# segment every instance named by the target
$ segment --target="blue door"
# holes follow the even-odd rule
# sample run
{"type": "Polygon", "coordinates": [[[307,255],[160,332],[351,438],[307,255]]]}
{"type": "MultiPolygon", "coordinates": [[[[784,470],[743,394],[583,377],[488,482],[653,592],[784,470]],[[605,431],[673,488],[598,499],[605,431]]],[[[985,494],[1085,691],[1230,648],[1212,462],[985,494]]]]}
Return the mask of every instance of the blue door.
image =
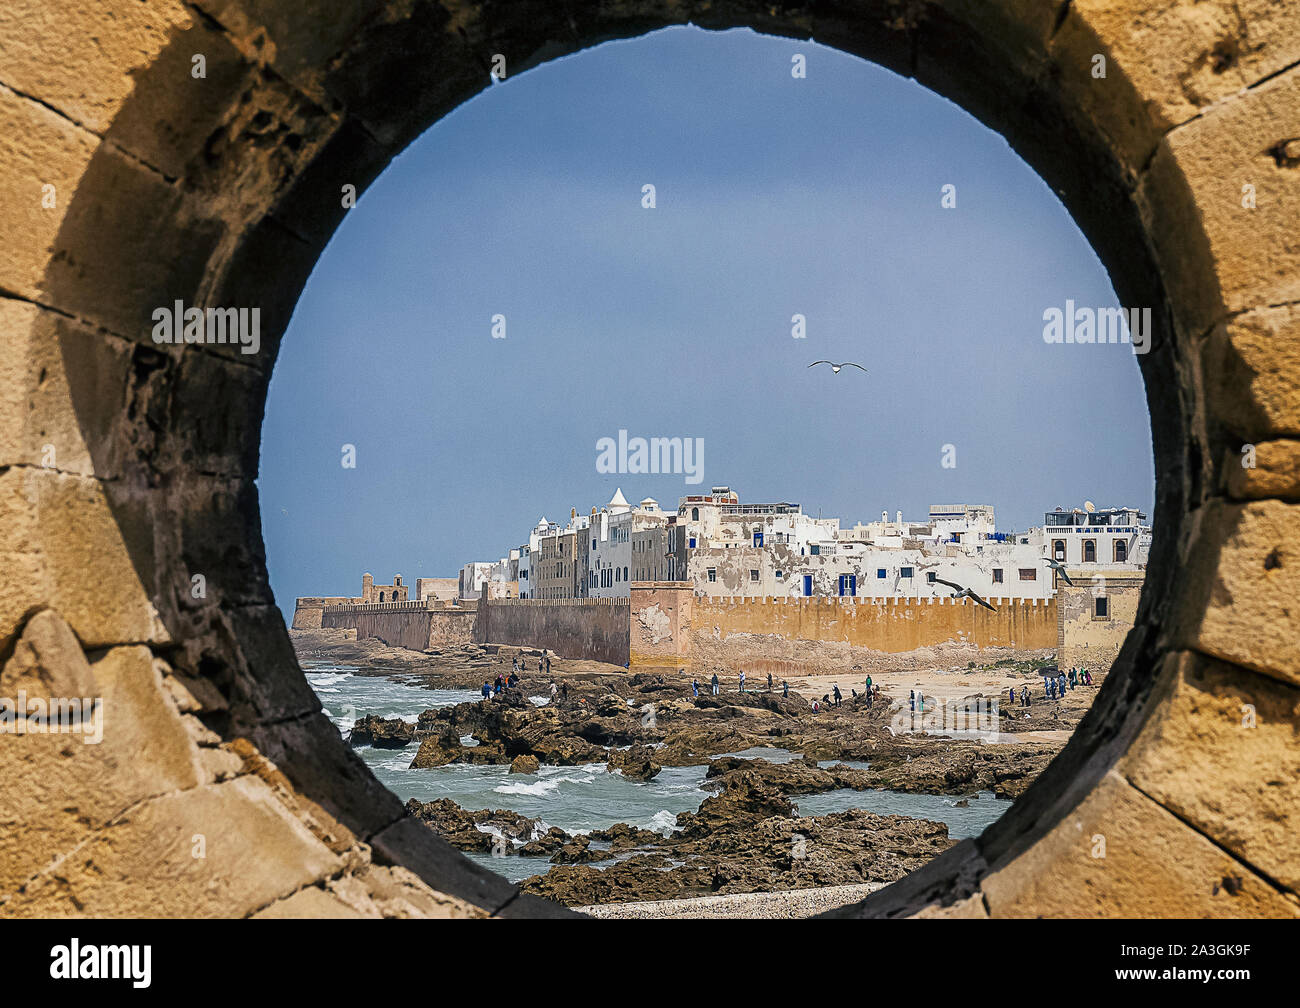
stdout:
{"type": "Polygon", "coordinates": [[[812,594],[812,584],[813,580],[812,575],[803,575],[803,593],[805,597],[810,597],[812,594]]]}

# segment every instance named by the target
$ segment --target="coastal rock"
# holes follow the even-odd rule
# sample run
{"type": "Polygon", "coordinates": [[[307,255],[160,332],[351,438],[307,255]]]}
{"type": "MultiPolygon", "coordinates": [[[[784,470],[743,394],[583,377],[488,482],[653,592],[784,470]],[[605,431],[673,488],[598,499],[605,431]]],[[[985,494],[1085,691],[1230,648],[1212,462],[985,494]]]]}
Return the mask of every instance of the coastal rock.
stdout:
{"type": "Polygon", "coordinates": [[[627,778],[649,782],[661,772],[662,767],[654,758],[655,750],[645,746],[633,746],[626,750],[615,749],[610,751],[606,768],[611,771],[618,770],[627,778]]]}
{"type": "Polygon", "coordinates": [[[452,726],[446,725],[422,741],[410,765],[410,769],[422,769],[441,766],[458,761],[466,748],[461,745],[460,738],[452,726]]]}
{"type": "Polygon", "coordinates": [[[384,719],[374,715],[368,715],[356,720],[349,734],[349,742],[352,747],[371,746],[375,748],[394,749],[404,748],[413,741],[415,734],[415,726],[399,718],[384,719]]]}
{"type": "Polygon", "coordinates": [[[500,837],[511,842],[505,849],[510,850],[517,844],[527,844],[545,835],[540,828],[542,820],[529,818],[511,810],[465,810],[450,799],[439,799],[425,804],[411,798],[405,805],[407,814],[423,822],[452,845],[462,850],[484,852],[500,851],[502,846],[498,841],[500,837]]]}
{"type": "Polygon", "coordinates": [[[511,774],[536,774],[540,768],[539,760],[535,756],[529,755],[521,755],[514,758],[509,769],[511,774]]]}

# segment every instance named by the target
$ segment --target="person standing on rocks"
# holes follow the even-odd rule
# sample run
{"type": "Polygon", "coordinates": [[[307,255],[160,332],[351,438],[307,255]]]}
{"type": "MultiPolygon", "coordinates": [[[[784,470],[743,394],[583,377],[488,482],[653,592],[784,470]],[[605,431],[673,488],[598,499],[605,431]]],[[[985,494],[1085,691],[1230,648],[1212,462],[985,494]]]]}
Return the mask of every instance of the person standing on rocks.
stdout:
{"type": "Polygon", "coordinates": [[[491,692],[489,683],[485,681],[482,686],[481,691],[482,696],[486,701],[490,696],[491,692]]]}
{"type": "Polygon", "coordinates": [[[872,677],[868,674],[865,680],[865,684],[866,690],[870,693],[872,689],[873,682],[872,677]]]}
{"type": "Polygon", "coordinates": [[[771,673],[769,671],[767,678],[767,692],[773,692],[773,678],[771,673]]]}
{"type": "Polygon", "coordinates": [[[699,694],[699,685],[697,680],[693,679],[692,682],[693,698],[698,698],[699,694]]]}
{"type": "Polygon", "coordinates": [[[838,684],[833,684],[833,698],[835,707],[840,707],[842,704],[842,694],[838,684]]]}
{"type": "Polygon", "coordinates": [[[916,708],[916,699],[914,690],[909,690],[909,707],[910,711],[915,712],[916,708]]]}
{"type": "Polygon", "coordinates": [[[711,678],[712,695],[717,696],[719,693],[719,680],[716,671],[711,678]]]}
{"type": "Polygon", "coordinates": [[[739,674],[739,690],[741,693],[745,693],[745,673],[742,669],[739,674]]]}
{"type": "Polygon", "coordinates": [[[783,680],[783,697],[788,699],[789,695],[789,685],[787,680],[783,680]]]}

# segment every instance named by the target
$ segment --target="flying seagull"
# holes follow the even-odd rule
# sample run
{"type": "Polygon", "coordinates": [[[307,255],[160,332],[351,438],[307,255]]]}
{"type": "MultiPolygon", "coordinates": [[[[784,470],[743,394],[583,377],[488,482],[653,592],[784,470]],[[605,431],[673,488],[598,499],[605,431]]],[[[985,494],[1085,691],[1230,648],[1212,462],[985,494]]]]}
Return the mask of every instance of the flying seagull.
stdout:
{"type": "Polygon", "coordinates": [[[936,577],[935,582],[946,585],[954,589],[954,593],[953,598],[969,598],[978,604],[995,612],[997,609],[971,590],[953,582],[942,579],[936,577]]]}
{"type": "Polygon", "coordinates": [[[1075,585],[1066,572],[1064,563],[1044,556],[1043,560],[1069,584],[1073,587],[1075,585]]]}
{"type": "Polygon", "coordinates": [[[838,374],[843,367],[850,366],[856,367],[862,370],[866,373],[866,369],[859,364],[852,362],[835,363],[823,360],[819,360],[807,366],[810,368],[820,364],[829,364],[832,368],[833,373],[838,374]]]}

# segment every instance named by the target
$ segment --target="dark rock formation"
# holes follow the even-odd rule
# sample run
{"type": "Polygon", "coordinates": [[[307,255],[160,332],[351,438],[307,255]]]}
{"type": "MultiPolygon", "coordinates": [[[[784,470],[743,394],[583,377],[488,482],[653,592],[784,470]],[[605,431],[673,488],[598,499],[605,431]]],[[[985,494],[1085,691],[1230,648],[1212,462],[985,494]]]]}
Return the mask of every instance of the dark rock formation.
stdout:
{"type": "Polygon", "coordinates": [[[354,747],[371,746],[376,748],[395,749],[403,748],[411,743],[415,736],[415,726],[399,718],[383,719],[375,715],[368,715],[356,720],[348,736],[349,743],[354,747]]]}

